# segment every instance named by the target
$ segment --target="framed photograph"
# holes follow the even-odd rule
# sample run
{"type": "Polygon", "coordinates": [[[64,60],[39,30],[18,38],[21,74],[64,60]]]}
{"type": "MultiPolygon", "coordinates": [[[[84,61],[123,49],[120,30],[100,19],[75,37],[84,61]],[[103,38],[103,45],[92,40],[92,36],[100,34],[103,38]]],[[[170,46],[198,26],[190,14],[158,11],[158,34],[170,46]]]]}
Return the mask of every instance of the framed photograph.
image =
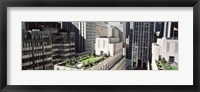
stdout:
{"type": "Polygon", "coordinates": [[[28,1],[20,0],[6,0],[0,2],[0,14],[2,15],[0,23],[0,67],[0,89],[2,92],[33,91],[72,91],[76,92],[85,91],[103,91],[148,92],[166,92],[170,91],[177,92],[199,92],[199,56],[199,40],[199,17],[200,4],[199,0],[114,0],[116,1],[108,0],[95,1],[93,0],[32,0],[28,1]]]}

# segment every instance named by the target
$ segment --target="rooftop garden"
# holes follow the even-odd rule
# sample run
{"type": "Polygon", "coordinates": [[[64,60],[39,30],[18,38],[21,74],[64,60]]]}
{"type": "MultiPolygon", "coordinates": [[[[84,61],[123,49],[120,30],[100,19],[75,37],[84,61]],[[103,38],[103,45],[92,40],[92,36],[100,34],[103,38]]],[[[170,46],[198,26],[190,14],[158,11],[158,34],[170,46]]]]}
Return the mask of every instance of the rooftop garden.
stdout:
{"type": "Polygon", "coordinates": [[[87,70],[85,69],[91,68],[96,65],[99,64],[99,63],[109,57],[105,54],[101,56],[97,56],[93,53],[90,54],[87,54],[79,56],[78,56],[75,58],[68,60],[65,61],[59,64],[61,66],[65,66],[71,68],[82,69],[87,70]]]}
{"type": "Polygon", "coordinates": [[[158,70],[178,70],[178,64],[174,62],[175,63],[169,63],[164,59],[166,58],[163,58],[159,61],[156,60],[156,65],[157,63],[158,70]]]}

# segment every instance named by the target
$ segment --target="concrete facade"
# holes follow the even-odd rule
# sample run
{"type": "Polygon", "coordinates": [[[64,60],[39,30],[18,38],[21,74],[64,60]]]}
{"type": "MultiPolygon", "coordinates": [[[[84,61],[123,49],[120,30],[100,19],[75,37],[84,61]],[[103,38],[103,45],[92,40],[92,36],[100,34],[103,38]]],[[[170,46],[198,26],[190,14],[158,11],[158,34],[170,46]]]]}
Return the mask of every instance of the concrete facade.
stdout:
{"type": "Polygon", "coordinates": [[[90,70],[109,70],[115,67],[115,68],[120,69],[124,69],[123,60],[122,59],[123,55],[122,57],[122,52],[121,52],[117,53],[117,54],[113,56],[108,58],[105,60],[101,62],[97,65],[92,67],[90,70]],[[120,61],[122,64],[122,66],[116,65],[118,66],[114,66],[119,63],[120,61]]]}
{"type": "Polygon", "coordinates": [[[164,59],[168,62],[174,62],[178,63],[179,62],[178,51],[178,40],[176,39],[169,39],[164,38],[160,39],[157,39],[157,43],[153,43],[152,46],[152,61],[159,60],[163,58],[166,58],[164,59]],[[175,61],[170,61],[170,57],[175,59],[173,60],[175,61]]]}
{"type": "Polygon", "coordinates": [[[123,46],[122,48],[123,43],[121,42],[119,42],[119,38],[96,38],[95,49],[95,53],[96,55],[100,55],[107,54],[109,56],[113,56],[118,53],[121,52],[122,52],[123,48],[122,50],[123,46]]]}
{"type": "MultiPolygon", "coordinates": [[[[122,56],[122,52],[121,52],[117,54],[111,57],[110,57],[96,65],[91,68],[86,69],[89,70],[124,70],[125,69],[124,65],[125,64],[124,60],[125,62],[125,57],[122,56]]],[[[83,69],[77,69],[63,66],[55,65],[54,68],[54,70],[85,70],[83,69]]]]}

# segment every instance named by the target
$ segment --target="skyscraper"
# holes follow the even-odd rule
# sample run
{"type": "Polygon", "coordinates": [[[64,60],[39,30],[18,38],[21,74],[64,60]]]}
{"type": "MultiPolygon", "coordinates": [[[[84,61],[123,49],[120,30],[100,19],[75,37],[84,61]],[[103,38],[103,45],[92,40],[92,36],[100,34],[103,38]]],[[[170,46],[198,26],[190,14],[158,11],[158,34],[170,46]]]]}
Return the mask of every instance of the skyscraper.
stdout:
{"type": "Polygon", "coordinates": [[[53,60],[51,61],[53,61],[53,65],[57,64],[58,63],[62,62],[68,59],[70,59],[75,56],[75,33],[73,32],[67,31],[69,30],[60,29],[56,32],[52,33],[52,54],[53,52],[52,56],[53,60]]]}
{"type": "Polygon", "coordinates": [[[52,57],[52,40],[51,31],[54,31],[59,29],[60,27],[60,23],[56,22],[22,22],[22,70],[49,70],[53,68],[52,57]]]}
{"type": "MultiPolygon", "coordinates": [[[[22,70],[51,70],[56,63],[62,62],[66,59],[70,58],[75,55],[75,33],[70,30],[65,29],[61,29],[63,23],[53,22],[25,22],[23,23],[22,24],[22,70]]],[[[64,26],[68,26],[69,28],[71,28],[70,26],[74,26],[72,25],[68,25],[68,24],[64,26]]]]}
{"type": "Polygon", "coordinates": [[[130,43],[133,46],[129,46],[130,49],[131,47],[131,60],[133,63],[133,67],[144,68],[142,69],[147,69],[147,64],[150,63],[151,63],[151,50],[152,46],[151,45],[153,41],[154,35],[153,35],[155,31],[155,23],[153,22],[130,22],[130,27],[132,34],[130,38],[131,38],[130,43]]]}
{"type": "MultiPolygon", "coordinates": [[[[108,37],[111,37],[120,38],[120,31],[117,27],[110,25],[108,25],[108,37]]],[[[121,42],[121,39],[120,40],[121,42]]]]}
{"type": "Polygon", "coordinates": [[[22,69],[25,70],[49,70],[53,68],[52,57],[52,45],[50,33],[49,31],[41,31],[37,30],[39,31],[23,31],[22,34],[22,69]]]}
{"type": "Polygon", "coordinates": [[[72,24],[76,27],[74,28],[76,35],[76,52],[78,53],[86,51],[85,50],[85,46],[86,32],[86,22],[72,22],[72,24]]]}
{"type": "Polygon", "coordinates": [[[108,35],[108,27],[106,23],[104,22],[96,22],[96,37],[107,37],[108,35]]]}
{"type": "Polygon", "coordinates": [[[93,52],[95,47],[94,44],[95,44],[96,32],[96,23],[94,22],[86,22],[86,31],[85,35],[86,33],[85,46],[85,51],[89,52],[93,52]]]}
{"type": "Polygon", "coordinates": [[[74,33],[75,31],[76,37],[76,51],[77,53],[86,52],[93,52],[94,50],[95,38],[98,37],[102,36],[107,37],[108,35],[107,24],[103,22],[68,22],[64,23],[66,25],[64,26],[63,27],[69,30],[73,30],[74,33]],[[74,26],[73,28],[73,26],[69,26],[69,24],[75,25],[74,26]]]}
{"type": "Polygon", "coordinates": [[[125,37],[126,31],[124,29],[124,23],[122,22],[108,22],[108,31],[112,33],[110,34],[109,32],[108,35],[115,34],[113,35],[120,38],[120,42],[121,40],[124,44],[125,42],[125,37]],[[112,30],[111,31],[111,29],[112,29],[112,30]]]}

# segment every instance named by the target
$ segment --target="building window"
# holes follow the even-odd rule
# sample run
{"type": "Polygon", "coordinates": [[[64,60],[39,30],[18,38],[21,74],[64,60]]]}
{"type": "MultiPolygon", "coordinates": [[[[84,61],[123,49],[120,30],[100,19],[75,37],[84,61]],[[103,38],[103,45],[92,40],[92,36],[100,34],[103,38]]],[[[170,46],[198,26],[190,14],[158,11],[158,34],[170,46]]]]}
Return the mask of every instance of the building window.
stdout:
{"type": "Polygon", "coordinates": [[[29,47],[29,43],[26,43],[27,46],[25,47],[29,47]]]}
{"type": "Polygon", "coordinates": [[[136,67],[136,62],[133,62],[133,67],[136,67]]]}
{"type": "Polygon", "coordinates": [[[175,61],[175,57],[173,56],[169,56],[169,62],[172,63],[175,61]]]}
{"type": "Polygon", "coordinates": [[[103,51],[100,51],[100,55],[103,55],[103,51]]]}
{"type": "Polygon", "coordinates": [[[162,59],[162,55],[159,55],[158,60],[160,61],[162,59]]]}

